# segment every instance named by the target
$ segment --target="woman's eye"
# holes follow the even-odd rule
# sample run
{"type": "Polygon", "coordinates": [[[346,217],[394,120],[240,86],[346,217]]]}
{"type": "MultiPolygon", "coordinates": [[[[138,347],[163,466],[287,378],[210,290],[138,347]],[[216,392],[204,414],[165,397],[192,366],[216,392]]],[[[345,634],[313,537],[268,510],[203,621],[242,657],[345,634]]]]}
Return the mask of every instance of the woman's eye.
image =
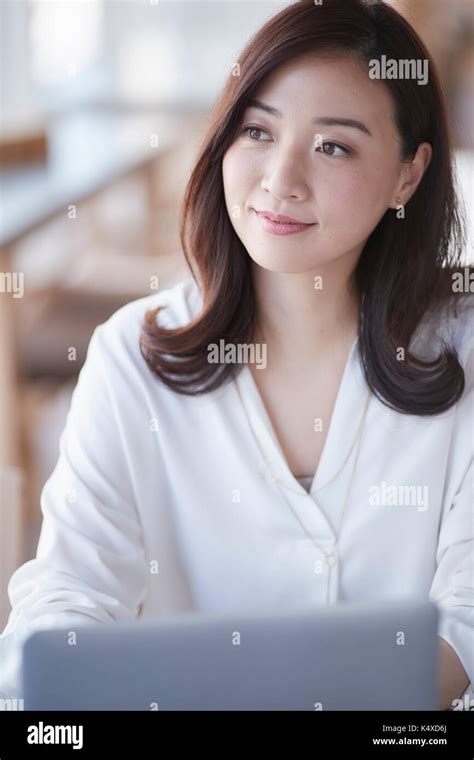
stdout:
{"type": "MultiPolygon", "coordinates": [[[[351,150],[337,143],[330,141],[326,141],[316,147],[316,151],[331,157],[337,157],[343,155],[347,155],[351,153],[351,150]]],[[[263,133],[268,136],[268,132],[261,127],[250,125],[241,130],[241,134],[248,134],[250,139],[256,142],[261,141],[260,137],[263,133]]]]}
{"type": "Polygon", "coordinates": [[[255,126],[246,126],[241,132],[241,134],[245,134],[248,133],[248,136],[254,141],[262,141],[257,137],[252,137],[251,134],[254,133],[263,133],[268,135],[268,133],[262,128],[255,126]]]}
{"type": "Polygon", "coordinates": [[[335,157],[342,155],[350,154],[352,152],[343,146],[331,141],[326,141],[316,147],[316,151],[323,153],[328,156],[335,157]],[[335,152],[337,151],[342,151],[339,153],[335,152]]]}

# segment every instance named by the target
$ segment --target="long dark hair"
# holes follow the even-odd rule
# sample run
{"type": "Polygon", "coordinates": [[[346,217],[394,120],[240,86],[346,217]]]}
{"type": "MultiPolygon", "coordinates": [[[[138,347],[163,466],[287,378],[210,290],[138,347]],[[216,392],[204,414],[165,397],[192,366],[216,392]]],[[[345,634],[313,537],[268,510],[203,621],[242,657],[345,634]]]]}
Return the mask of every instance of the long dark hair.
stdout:
{"type": "Polygon", "coordinates": [[[159,325],[156,318],[162,306],[145,314],[139,347],[146,362],[162,382],[178,393],[190,395],[211,392],[241,369],[241,365],[209,363],[207,347],[223,338],[227,344],[245,344],[253,340],[256,307],[249,255],[232,226],[225,204],[222,175],[222,158],[235,139],[247,102],[263,81],[278,66],[305,53],[330,52],[353,55],[367,66],[370,59],[428,59],[430,80],[421,87],[414,79],[384,79],[392,95],[403,161],[411,161],[421,141],[432,144],[433,157],[417,189],[407,205],[403,224],[397,220],[394,210],[389,208],[368,239],[351,278],[359,296],[359,353],[367,383],[377,397],[388,406],[400,412],[427,416],[448,410],[464,393],[464,373],[455,349],[444,342],[438,359],[424,362],[409,351],[410,342],[423,316],[445,303],[450,309],[455,300],[452,287],[452,273],[460,271],[464,244],[464,229],[454,183],[451,147],[444,102],[438,78],[428,51],[405,19],[386,3],[360,0],[327,0],[319,7],[311,0],[299,0],[272,17],[251,39],[236,62],[240,68],[230,73],[215,105],[183,198],[180,214],[180,234],[183,251],[202,298],[202,311],[188,324],[172,330],[159,325]],[[405,361],[398,361],[397,348],[405,349],[405,361]]]}

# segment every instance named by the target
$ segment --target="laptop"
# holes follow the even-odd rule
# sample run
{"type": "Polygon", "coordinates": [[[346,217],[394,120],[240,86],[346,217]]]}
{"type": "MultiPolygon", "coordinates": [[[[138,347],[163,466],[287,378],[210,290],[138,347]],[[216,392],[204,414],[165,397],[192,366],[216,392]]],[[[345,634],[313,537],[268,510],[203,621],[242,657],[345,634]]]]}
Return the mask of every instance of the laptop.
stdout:
{"type": "Polygon", "coordinates": [[[80,626],[71,634],[71,629],[36,630],[24,641],[22,673],[25,710],[173,710],[177,711],[298,710],[437,710],[437,637],[438,609],[431,601],[411,599],[373,604],[339,603],[336,607],[307,608],[284,612],[215,614],[185,613],[165,618],[80,626]]]}

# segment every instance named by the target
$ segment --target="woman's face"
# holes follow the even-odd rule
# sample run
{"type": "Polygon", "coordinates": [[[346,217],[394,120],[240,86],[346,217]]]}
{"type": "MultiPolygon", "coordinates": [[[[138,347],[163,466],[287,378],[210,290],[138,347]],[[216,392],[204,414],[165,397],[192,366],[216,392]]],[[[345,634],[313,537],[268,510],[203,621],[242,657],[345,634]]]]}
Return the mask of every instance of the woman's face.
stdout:
{"type": "Polygon", "coordinates": [[[385,84],[369,78],[367,69],[353,59],[343,57],[333,61],[313,56],[293,61],[273,73],[255,95],[260,103],[277,110],[280,115],[252,105],[244,112],[238,135],[223,158],[223,178],[226,207],[235,231],[253,260],[262,267],[272,271],[292,273],[309,271],[346,255],[359,256],[366,240],[389,206],[395,207],[398,194],[404,204],[416,188],[407,183],[405,194],[399,192],[406,167],[400,160],[400,140],[394,123],[393,102],[385,84]],[[302,230],[272,226],[257,211],[288,216],[311,225],[302,230]],[[294,234],[280,234],[289,230],[294,234]]]}

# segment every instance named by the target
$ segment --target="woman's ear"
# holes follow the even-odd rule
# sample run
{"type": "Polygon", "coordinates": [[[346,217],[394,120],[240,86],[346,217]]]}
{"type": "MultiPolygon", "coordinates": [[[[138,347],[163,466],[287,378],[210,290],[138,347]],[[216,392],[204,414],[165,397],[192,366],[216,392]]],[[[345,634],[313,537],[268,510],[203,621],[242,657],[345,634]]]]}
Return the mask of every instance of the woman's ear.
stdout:
{"type": "MultiPolygon", "coordinates": [[[[402,164],[401,181],[396,190],[396,199],[404,205],[405,205],[415,192],[431,160],[432,154],[432,147],[430,143],[424,142],[419,145],[415,155],[411,162],[402,164]]],[[[394,205],[397,205],[394,200],[394,205]]]]}

